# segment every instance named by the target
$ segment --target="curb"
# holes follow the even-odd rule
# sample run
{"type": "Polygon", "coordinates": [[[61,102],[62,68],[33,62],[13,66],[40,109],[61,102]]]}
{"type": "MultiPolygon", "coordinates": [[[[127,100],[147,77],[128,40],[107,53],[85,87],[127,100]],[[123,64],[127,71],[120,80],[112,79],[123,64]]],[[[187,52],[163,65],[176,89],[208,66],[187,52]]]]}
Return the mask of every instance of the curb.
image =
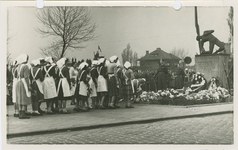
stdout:
{"type": "Polygon", "coordinates": [[[229,104],[233,104],[233,102],[223,102],[221,103],[215,103],[205,104],[191,105],[186,105],[186,108],[194,107],[198,107],[209,106],[224,105],[229,104]]]}
{"type": "Polygon", "coordinates": [[[191,118],[198,117],[202,117],[214,115],[218,115],[222,114],[233,113],[233,110],[229,111],[215,112],[210,113],[200,114],[191,115],[179,116],[170,117],[162,118],[149,119],[132,121],[122,122],[116,123],[100,124],[96,125],[92,125],[77,127],[73,127],[57,129],[46,130],[27,132],[19,133],[7,134],[7,139],[18,137],[30,136],[34,135],[47,134],[63,132],[74,131],[88,130],[93,129],[109,127],[113,127],[117,126],[126,125],[139,124],[150,123],[160,121],[172,120],[179,119],[191,118]]]}

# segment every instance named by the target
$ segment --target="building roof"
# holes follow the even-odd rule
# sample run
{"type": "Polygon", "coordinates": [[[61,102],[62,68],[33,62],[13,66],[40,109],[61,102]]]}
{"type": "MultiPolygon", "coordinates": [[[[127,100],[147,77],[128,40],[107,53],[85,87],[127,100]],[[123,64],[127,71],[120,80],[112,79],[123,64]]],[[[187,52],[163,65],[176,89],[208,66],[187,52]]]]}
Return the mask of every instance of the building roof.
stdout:
{"type": "Polygon", "coordinates": [[[170,53],[164,52],[166,51],[161,50],[161,48],[157,48],[156,50],[148,54],[147,54],[143,57],[139,59],[139,61],[144,60],[157,60],[164,59],[177,60],[181,60],[180,58],[170,53]]]}

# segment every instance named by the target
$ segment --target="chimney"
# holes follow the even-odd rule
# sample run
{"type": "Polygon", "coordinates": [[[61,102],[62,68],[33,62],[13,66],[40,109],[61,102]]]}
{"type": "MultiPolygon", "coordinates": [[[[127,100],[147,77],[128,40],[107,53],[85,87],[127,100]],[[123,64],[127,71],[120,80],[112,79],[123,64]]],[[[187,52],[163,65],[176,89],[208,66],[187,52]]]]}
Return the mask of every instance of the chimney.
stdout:
{"type": "Polygon", "coordinates": [[[148,49],[146,52],[146,55],[150,54],[149,53],[148,49]]]}

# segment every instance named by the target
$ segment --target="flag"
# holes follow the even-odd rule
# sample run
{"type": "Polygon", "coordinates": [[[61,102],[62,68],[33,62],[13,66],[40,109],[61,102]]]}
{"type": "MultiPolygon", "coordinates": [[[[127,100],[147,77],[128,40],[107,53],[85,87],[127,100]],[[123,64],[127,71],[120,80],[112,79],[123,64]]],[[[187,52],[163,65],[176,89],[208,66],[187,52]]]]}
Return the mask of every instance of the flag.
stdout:
{"type": "Polygon", "coordinates": [[[98,49],[101,53],[102,51],[99,45],[98,44],[98,49]]]}

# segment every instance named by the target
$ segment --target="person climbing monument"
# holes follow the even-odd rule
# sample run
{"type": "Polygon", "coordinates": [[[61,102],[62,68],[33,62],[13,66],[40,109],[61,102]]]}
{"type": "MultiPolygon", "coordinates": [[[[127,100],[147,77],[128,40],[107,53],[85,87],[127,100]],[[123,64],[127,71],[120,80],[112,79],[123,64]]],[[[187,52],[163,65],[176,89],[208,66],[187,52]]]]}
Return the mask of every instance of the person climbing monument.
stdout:
{"type": "Polygon", "coordinates": [[[202,36],[197,36],[196,40],[201,42],[201,48],[202,46],[201,54],[212,54],[216,54],[224,50],[225,50],[225,43],[222,42],[218,39],[212,34],[215,31],[213,30],[208,30],[204,31],[204,32],[202,36]],[[205,51],[205,48],[204,50],[203,46],[205,42],[209,42],[209,51],[205,51]],[[218,46],[220,48],[215,52],[213,53],[214,47],[214,45],[218,46]]]}

